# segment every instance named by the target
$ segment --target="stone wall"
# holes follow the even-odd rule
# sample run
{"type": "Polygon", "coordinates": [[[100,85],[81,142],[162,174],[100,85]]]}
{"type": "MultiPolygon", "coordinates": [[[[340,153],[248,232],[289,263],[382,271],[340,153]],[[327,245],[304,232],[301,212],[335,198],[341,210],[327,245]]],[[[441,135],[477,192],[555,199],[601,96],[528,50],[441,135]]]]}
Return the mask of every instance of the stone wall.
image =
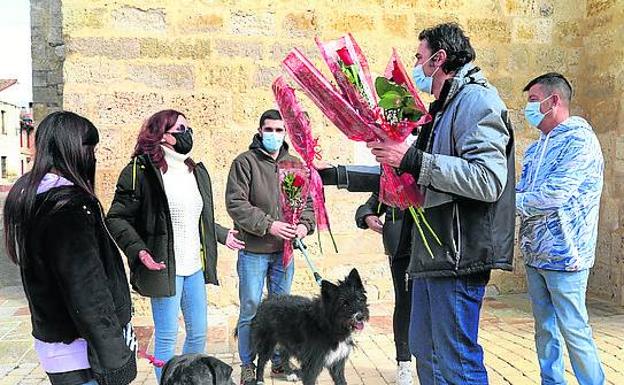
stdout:
{"type": "MultiPolygon", "coordinates": [[[[521,89],[531,78],[547,71],[558,71],[568,76],[578,91],[576,112],[583,112],[596,121],[609,160],[604,209],[622,214],[621,186],[624,155],[621,122],[623,116],[616,86],[621,86],[621,17],[610,17],[623,1],[572,0],[344,0],[305,2],[288,1],[104,0],[63,0],[62,5],[63,40],[58,47],[67,46],[63,75],[63,107],[88,116],[100,128],[98,191],[108,205],[118,173],[127,162],[142,121],[151,114],[166,107],[184,111],[196,131],[195,158],[205,162],[213,178],[218,221],[223,224],[231,223],[224,209],[223,192],[229,165],[237,154],[245,150],[257,126],[257,118],[266,109],[274,106],[269,84],[280,72],[279,62],[293,45],[300,48],[326,73],[312,38],[332,39],[350,30],[368,56],[373,72],[381,73],[394,45],[408,64],[412,64],[419,30],[443,21],[457,21],[464,26],[477,52],[477,60],[510,108],[517,132],[518,165],[526,145],[537,137],[536,131],[525,126],[521,111],[526,101],[521,89]],[[600,82],[608,80],[613,97],[602,98],[600,82]],[[620,70],[610,65],[611,52],[618,52],[620,70]],[[617,120],[607,113],[617,108],[620,112],[617,120]],[[602,35],[610,36],[609,45],[602,44],[602,35]]],[[[325,253],[322,257],[315,242],[310,242],[321,271],[331,278],[344,276],[350,266],[357,265],[365,278],[371,301],[392,299],[392,287],[388,265],[378,235],[354,229],[353,212],[367,196],[328,189],[327,194],[330,215],[340,251],[339,255],[330,251],[329,237],[322,235],[325,253]]],[[[621,286],[616,297],[601,288],[595,292],[621,300],[622,264],[616,274],[609,267],[622,253],[622,233],[619,219],[603,215],[599,264],[592,282],[603,282],[603,275],[612,274],[612,282],[621,286]]],[[[356,145],[348,141],[300,94],[300,99],[307,105],[326,160],[348,163],[356,159],[356,145]]],[[[234,254],[221,248],[219,270],[222,286],[209,288],[210,303],[228,313],[238,305],[234,254]]],[[[491,284],[494,292],[525,291],[522,263],[514,273],[495,273],[491,284]]],[[[302,261],[297,260],[299,267],[295,280],[295,292],[312,292],[316,290],[302,261]]],[[[47,25],[47,15],[56,13],[56,9],[42,13],[36,0],[33,4],[33,26],[47,25]]],[[[59,54],[46,43],[46,58],[59,54]]]]}
{"type": "Polygon", "coordinates": [[[63,62],[65,58],[65,49],[62,32],[62,21],[61,0],[31,0],[31,38],[32,42],[31,49],[32,58],[33,116],[37,122],[51,112],[61,109],[63,105],[63,62]]]}
{"type": "Polygon", "coordinates": [[[605,186],[603,191],[599,232],[599,240],[595,266],[592,271],[589,286],[592,293],[611,300],[624,306],[624,119],[624,103],[621,98],[624,93],[624,1],[592,0],[587,2],[585,14],[586,18],[583,22],[583,50],[580,61],[576,101],[583,109],[583,114],[593,124],[601,143],[605,160],[605,186]]]}

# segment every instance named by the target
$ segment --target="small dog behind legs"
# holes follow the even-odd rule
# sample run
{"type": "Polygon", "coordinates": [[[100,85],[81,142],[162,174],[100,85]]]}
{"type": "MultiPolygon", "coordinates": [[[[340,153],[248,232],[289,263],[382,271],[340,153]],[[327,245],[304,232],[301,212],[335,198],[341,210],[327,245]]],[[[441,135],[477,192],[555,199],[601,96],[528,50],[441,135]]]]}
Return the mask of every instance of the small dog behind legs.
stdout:
{"type": "Polygon", "coordinates": [[[160,385],[235,385],[235,382],[231,379],[232,368],[221,360],[204,354],[183,354],[185,355],[176,356],[167,362],[163,368],[160,385]]]}
{"type": "Polygon", "coordinates": [[[363,330],[364,322],[369,320],[369,314],[366,293],[357,270],[353,269],[345,280],[336,285],[328,281],[322,281],[321,295],[313,299],[288,295],[271,297],[262,302],[251,325],[252,341],[258,355],[256,381],[258,385],[264,384],[264,369],[275,347],[279,345],[282,361],[287,363],[291,356],[298,360],[301,366],[300,375],[303,385],[314,385],[323,368],[327,368],[335,385],[346,385],[345,370],[345,363],[353,347],[352,332],[363,330]]]}

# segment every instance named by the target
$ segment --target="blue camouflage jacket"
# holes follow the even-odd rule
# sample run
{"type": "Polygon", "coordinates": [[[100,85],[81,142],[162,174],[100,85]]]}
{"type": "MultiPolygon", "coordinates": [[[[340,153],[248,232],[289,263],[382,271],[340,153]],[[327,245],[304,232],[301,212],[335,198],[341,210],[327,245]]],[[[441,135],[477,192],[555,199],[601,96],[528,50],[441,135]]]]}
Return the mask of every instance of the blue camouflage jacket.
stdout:
{"type": "Polygon", "coordinates": [[[570,117],[556,127],[547,135],[541,134],[540,139],[529,146],[525,153],[521,177],[516,189],[516,208],[521,220],[519,236],[520,248],[526,264],[535,268],[566,271],[577,271],[590,268],[594,265],[598,225],[600,199],[603,183],[603,158],[599,141],[587,121],[579,117],[570,117]]]}

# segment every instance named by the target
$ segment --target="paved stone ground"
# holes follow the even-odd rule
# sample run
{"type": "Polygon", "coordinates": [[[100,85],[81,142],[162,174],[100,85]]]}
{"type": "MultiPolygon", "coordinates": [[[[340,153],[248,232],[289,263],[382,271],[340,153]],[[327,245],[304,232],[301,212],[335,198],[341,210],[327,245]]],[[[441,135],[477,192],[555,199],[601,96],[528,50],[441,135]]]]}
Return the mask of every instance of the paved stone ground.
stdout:
{"type": "MultiPolygon", "coordinates": [[[[516,385],[539,384],[539,373],[533,341],[533,324],[528,303],[524,295],[509,295],[487,300],[483,309],[480,338],[486,352],[486,363],[492,385],[516,385]]],[[[0,385],[33,384],[48,384],[45,374],[38,365],[31,338],[29,313],[20,287],[0,288],[0,385]]],[[[391,324],[391,303],[378,303],[371,306],[371,323],[357,338],[358,349],[351,355],[347,370],[349,384],[377,385],[394,383],[395,366],[391,324]]],[[[596,300],[590,300],[591,322],[610,385],[624,385],[624,308],[617,308],[596,300]]],[[[156,385],[151,367],[142,359],[139,366],[139,374],[134,384],[156,385]]],[[[151,340],[152,327],[144,316],[135,321],[143,347],[151,340]]],[[[235,352],[217,354],[217,356],[235,367],[234,376],[237,383],[239,374],[237,356],[235,352]]],[[[577,384],[570,367],[566,358],[566,374],[570,384],[577,384]]],[[[324,372],[320,379],[319,384],[332,384],[329,376],[324,372]]],[[[267,379],[267,384],[278,384],[287,382],[267,379]]]]}

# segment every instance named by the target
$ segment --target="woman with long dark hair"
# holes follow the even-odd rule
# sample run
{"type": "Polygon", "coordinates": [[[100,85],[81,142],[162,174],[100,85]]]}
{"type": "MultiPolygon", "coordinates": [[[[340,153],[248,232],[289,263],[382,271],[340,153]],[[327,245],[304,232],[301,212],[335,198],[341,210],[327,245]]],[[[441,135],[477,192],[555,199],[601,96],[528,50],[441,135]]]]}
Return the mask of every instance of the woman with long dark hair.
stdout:
{"type": "MultiPolygon", "coordinates": [[[[111,232],[126,255],[131,271],[131,284],[138,293],[151,298],[152,311],[155,328],[154,358],[166,362],[174,356],[178,326],[178,312],[182,309],[186,330],[186,339],[182,353],[203,353],[205,348],[207,321],[207,306],[205,284],[218,284],[216,272],[217,256],[217,240],[232,249],[244,248],[244,243],[235,238],[236,231],[227,229],[215,223],[211,183],[209,175],[202,163],[195,163],[189,156],[193,143],[193,132],[183,114],[173,110],[163,110],[150,117],[141,128],[131,161],[122,171],[117,184],[115,196],[107,218],[111,232]]],[[[161,369],[156,368],[156,377],[160,381],[161,369]]]]}
{"type": "Polygon", "coordinates": [[[41,364],[53,385],[105,384],[126,385],[136,377],[135,343],[130,323],[131,313],[131,299],[121,256],[105,226],[101,206],[94,192],[94,183],[96,162],[95,150],[99,137],[96,127],[87,119],[71,112],[62,111],[50,114],[40,123],[35,136],[35,156],[32,170],[20,178],[9,192],[4,209],[4,227],[8,256],[20,266],[23,285],[30,308],[35,348],[41,364]]]}

